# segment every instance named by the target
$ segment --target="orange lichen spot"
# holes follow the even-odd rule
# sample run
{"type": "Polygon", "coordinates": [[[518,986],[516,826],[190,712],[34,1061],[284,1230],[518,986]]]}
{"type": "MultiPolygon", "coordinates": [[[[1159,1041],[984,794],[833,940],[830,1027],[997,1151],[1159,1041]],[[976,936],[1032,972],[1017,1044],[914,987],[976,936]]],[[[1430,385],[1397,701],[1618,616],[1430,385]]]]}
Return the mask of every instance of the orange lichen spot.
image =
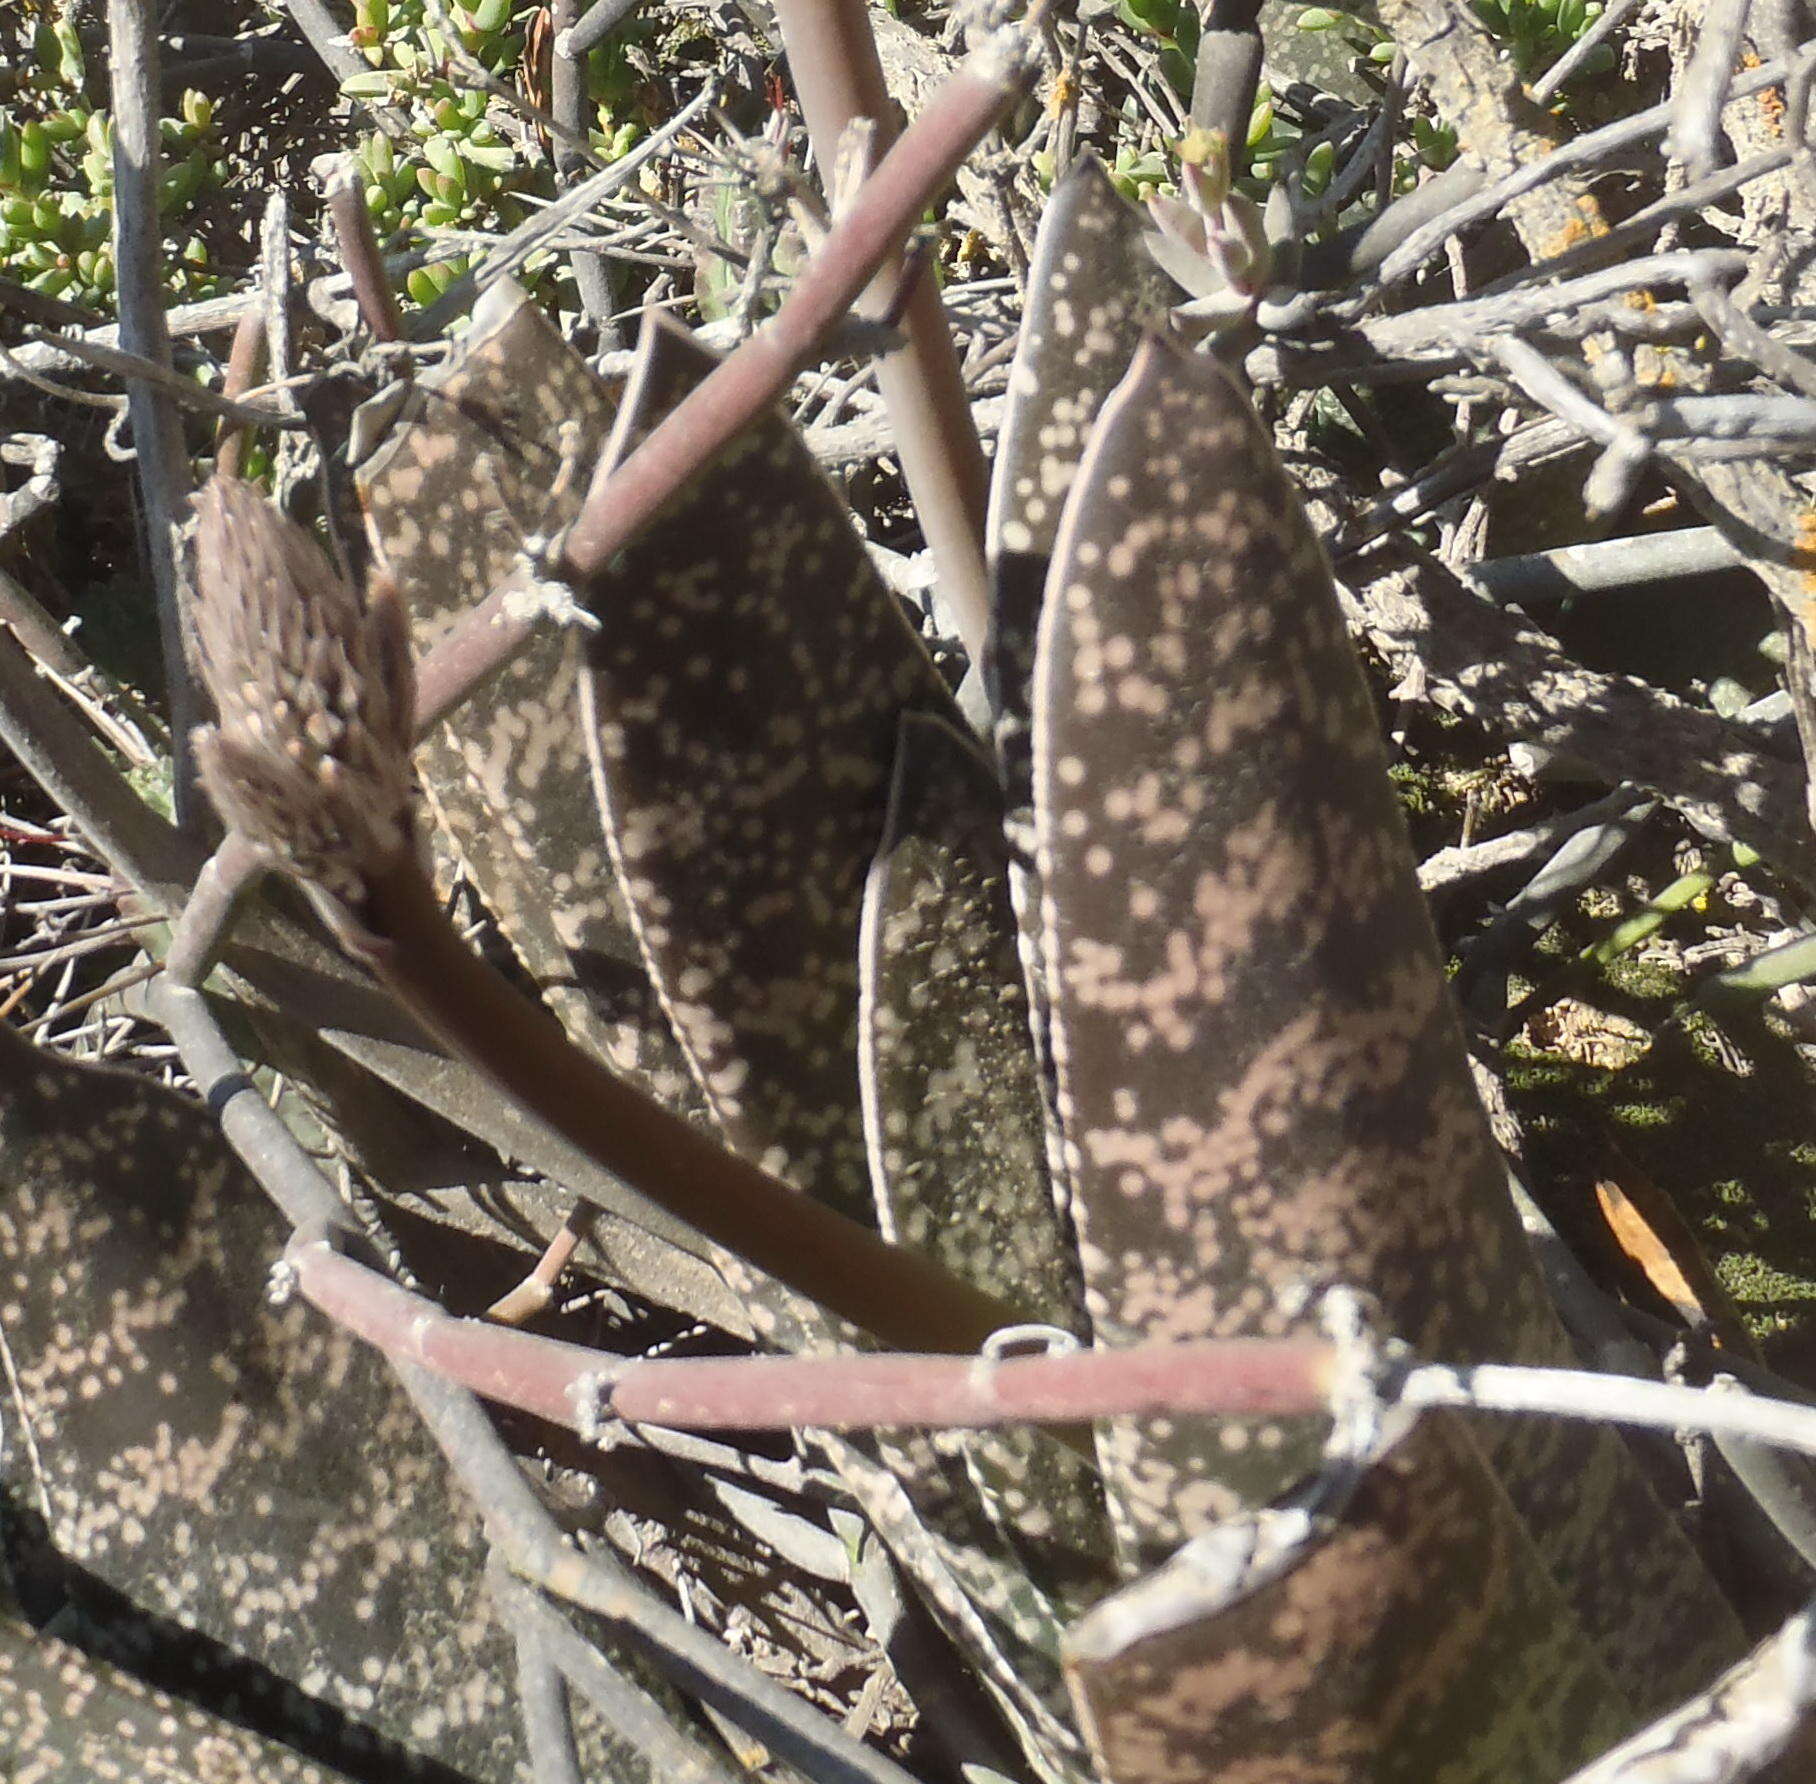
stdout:
{"type": "MultiPolygon", "coordinates": [[[[1762,89],[1756,96],[1759,107],[1774,135],[1782,137],[1785,100],[1782,87],[1772,86],[1762,89]]],[[[1759,67],[1762,59],[1753,50],[1744,50],[1738,58],[1740,69],[1750,70],[1759,67]]]]}
{"type": "Polygon", "coordinates": [[[1578,215],[1570,219],[1541,244],[1542,259],[1561,254],[1585,241],[1607,234],[1610,228],[1595,197],[1590,194],[1582,194],[1575,199],[1574,205],[1578,215]]]}
{"type": "Polygon", "coordinates": [[[1651,343],[1640,343],[1634,353],[1633,370],[1636,381],[1643,388],[1656,391],[1669,391],[1677,386],[1678,378],[1675,349],[1659,347],[1651,343]]]}
{"type": "Polygon", "coordinates": [[[1816,510],[1805,510],[1797,519],[1793,544],[1793,561],[1800,574],[1800,580],[1807,593],[1802,620],[1806,633],[1816,637],[1816,625],[1811,624],[1816,617],[1816,510]]]}
{"type": "Polygon", "coordinates": [[[1798,571],[1803,596],[1796,604],[1794,616],[1806,639],[1816,641],[1816,510],[1805,510],[1797,519],[1794,534],[1792,560],[1798,571]]]}
{"type": "Polygon", "coordinates": [[[1076,73],[1069,65],[1061,69],[1054,79],[1047,99],[1047,112],[1056,117],[1076,103],[1078,92],[1076,73]]]}
{"type": "Polygon", "coordinates": [[[1590,231],[1578,220],[1572,219],[1562,228],[1544,239],[1541,244],[1542,258],[1549,258],[1560,255],[1589,237],[1590,231]]]}
{"type": "Polygon", "coordinates": [[[1638,311],[1650,312],[1657,308],[1656,301],[1651,292],[1645,289],[1634,289],[1627,293],[1624,301],[1629,308],[1638,311]]]}

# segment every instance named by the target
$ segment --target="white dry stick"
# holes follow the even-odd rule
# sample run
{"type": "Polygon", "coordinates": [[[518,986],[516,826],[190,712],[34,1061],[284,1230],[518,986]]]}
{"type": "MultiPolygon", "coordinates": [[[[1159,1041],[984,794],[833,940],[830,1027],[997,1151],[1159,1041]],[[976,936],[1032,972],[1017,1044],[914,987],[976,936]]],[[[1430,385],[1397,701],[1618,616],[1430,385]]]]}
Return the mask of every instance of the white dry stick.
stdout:
{"type": "Polygon", "coordinates": [[[1388,1397],[1408,1409],[1443,1407],[1585,1419],[1662,1430],[1740,1437],[1816,1457],[1816,1406],[1764,1398],[1742,1390],[1716,1391],[1571,1370],[1499,1365],[1471,1366],[1413,1365],[1387,1388],[1388,1397]]]}
{"type": "Polygon", "coordinates": [[[1625,500],[1632,483],[1652,451],[1651,442],[1629,421],[1613,416],[1585,394],[1530,344],[1514,336],[1494,339],[1489,349],[1516,385],[1533,400],[1605,448],[1584,492],[1591,515],[1611,512],[1625,500]]]}
{"type": "Polygon", "coordinates": [[[1567,1779],[1564,1784],[1736,1784],[1754,1777],[1787,1749],[1816,1697],[1816,1606],[1807,1606],[1709,1688],[1567,1779]]]}
{"type": "Polygon", "coordinates": [[[1716,167],[1720,155],[1721,113],[1728,99],[1750,7],[1747,0],[1727,0],[1727,5],[1709,8],[1704,15],[1695,51],[1673,104],[1666,144],[1667,153],[1683,164],[1688,179],[1702,178],[1716,167]]]}
{"type": "Polygon", "coordinates": [[[288,197],[281,187],[270,194],[261,221],[260,238],[261,273],[259,295],[264,309],[268,381],[278,385],[292,374],[290,315],[291,280],[288,197]]]}

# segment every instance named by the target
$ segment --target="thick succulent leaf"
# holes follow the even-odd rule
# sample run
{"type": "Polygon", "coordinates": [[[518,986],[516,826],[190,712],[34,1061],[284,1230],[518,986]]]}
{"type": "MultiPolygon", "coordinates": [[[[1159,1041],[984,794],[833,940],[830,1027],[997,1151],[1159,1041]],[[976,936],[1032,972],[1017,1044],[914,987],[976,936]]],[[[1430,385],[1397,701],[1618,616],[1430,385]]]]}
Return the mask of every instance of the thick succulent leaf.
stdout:
{"type": "MultiPolygon", "coordinates": [[[[1083,1261],[1100,1341],[1285,1333],[1313,1316],[1289,1297],[1342,1280],[1367,1287],[1391,1331],[1438,1356],[1479,1357],[1496,1349],[1519,1294],[1501,1179],[1486,1151],[1421,902],[1401,885],[1402,840],[1369,704],[1309,528],[1284,524],[1294,500],[1242,397],[1217,368],[1151,343],[1106,409],[1066,515],[1043,615],[1036,693],[1036,802],[1053,1040],[1083,1261]]],[[[1269,1502],[1315,1467],[1325,1433],[1312,1421],[1232,1429],[1209,1445],[1201,1428],[1118,1432],[1111,1470],[1141,1544],[1169,1547],[1216,1517],[1269,1502]]]]}
{"type": "Polygon", "coordinates": [[[1079,1333],[1082,1297],[1068,1224],[1054,1203],[1045,1168],[1044,1126],[1008,893],[1001,792],[989,763],[969,736],[936,716],[910,713],[901,722],[886,828],[865,891],[861,961],[861,1077],[871,1169],[885,1235],[932,1253],[979,1286],[1025,1306],[1040,1318],[1079,1333]]]}
{"type": "Polygon", "coordinates": [[[1170,284],[1151,263],[1144,246],[1146,220],[1119,196],[1097,158],[1080,156],[1055,190],[1044,213],[1029,274],[1028,299],[1012,368],[992,482],[986,538],[995,587],[984,675],[1012,823],[1029,805],[1031,679],[1041,596],[1065,501],[1100,407],[1125,374],[1146,329],[1163,321],[1171,301],[1170,284]]]}
{"type": "MultiPolygon", "coordinates": [[[[1311,1319],[1301,1292],[1344,1281],[1374,1297],[1388,1329],[1431,1356],[1566,1361],[1570,1353],[1531,1267],[1471,1079],[1360,673],[1315,538],[1246,400],[1219,368],[1153,341],[1104,411],[1066,512],[1043,615],[1035,699],[1035,791],[1048,984],[1063,1130],[1091,1314],[1100,1343],[1287,1332],[1311,1319]]],[[[1519,1425],[1486,1434],[1491,1457],[1548,1561],[1636,1701],[1652,1703],[1711,1669],[1738,1633],[1707,1576],[1613,1437],[1581,1427],[1519,1425]]],[[[1135,1555],[1151,1560],[1222,1517],[1275,1500],[1315,1465],[1321,1429],[1302,1423],[1119,1425],[1103,1437],[1107,1484],[1135,1555]]]]}
{"type": "MultiPolygon", "coordinates": [[[[904,709],[954,712],[948,692],[899,606],[876,577],[846,509],[790,423],[777,411],[754,426],[632,545],[588,594],[599,627],[588,649],[599,800],[648,966],[710,1109],[732,1147],[857,1218],[872,1219],[857,1076],[857,956],[863,882],[881,833],[897,726],[904,709]]],[[[613,448],[621,454],[716,362],[666,319],[651,319],[613,448]]]]}
{"type": "MultiPolygon", "coordinates": [[[[861,958],[861,1072],[872,1175],[885,1234],[937,1256],[951,1270],[1082,1337],[1082,1296],[1068,1219],[1055,1204],[1045,1168],[1045,1123],[1009,900],[1000,786],[978,743],[937,716],[909,713],[902,721],[885,833],[866,887],[861,958]]],[[[997,1513],[1006,1538],[1029,1554],[1034,1575],[1067,1600],[1100,1591],[1109,1578],[1103,1503],[1095,1476],[1076,1454],[1038,1431],[975,1433],[963,1446],[984,1501],[997,1513]]]]}
{"type": "Polygon", "coordinates": [[[133,1675],[0,1610],[0,1775],[23,1784],[96,1784],[96,1780],[204,1781],[208,1784],[346,1784],[346,1774],[330,1770],[208,1712],[146,1686],[133,1675]]]}
{"type": "Polygon", "coordinates": [[[1334,1519],[1268,1510],[1234,1520],[1100,1606],[1067,1638],[1068,1678],[1102,1778],[1133,1784],[1494,1784],[1557,1779],[1616,1740],[1630,1718],[1607,1672],[1533,1551],[1526,1530],[1461,1424],[1428,1419],[1372,1465],[1334,1519]],[[1433,1589],[1438,1581],[1468,1582],[1457,1590],[1433,1589]]]}
{"type": "Polygon", "coordinates": [[[1050,557],[1065,501],[1097,413],[1124,374],[1145,329],[1162,322],[1173,300],[1172,286],[1152,264],[1144,245],[1149,222],[1116,193],[1100,161],[1081,155],[1054,191],[1044,213],[1028,280],[1028,301],[1013,365],[997,454],[988,525],[990,552],[999,561],[1018,555],[1050,557]]]}
{"type": "MultiPolygon", "coordinates": [[[[13,1503],[40,1516],[53,1550],[152,1616],[180,1624],[296,1687],[320,1706],[395,1743],[400,1777],[412,1752],[498,1784],[515,1784],[519,1754],[507,1644],[490,1623],[478,1517],[447,1491],[443,1462],[398,1386],[374,1355],[300,1302],[270,1307],[264,1277],[284,1238],[281,1221],[236,1164],[206,1112],[141,1079],[50,1060],[0,1023],[0,1319],[10,1360],[0,1483],[13,1503]]],[[[169,1638],[144,1625],[147,1654],[163,1659],[169,1638]]]]}
{"type": "MultiPolygon", "coordinates": [[[[599,830],[581,718],[574,636],[551,620],[516,658],[419,746],[418,765],[439,829],[551,1008],[575,1039],[676,1107],[692,1101],[690,1082],[647,982],[599,830]]],[[[408,607],[418,651],[430,649],[480,599],[509,580],[529,587],[525,540],[551,537],[574,517],[613,416],[601,382],[520,289],[507,282],[486,294],[449,365],[414,384],[389,430],[358,471],[376,564],[397,584],[408,607]]]]}
{"type": "MultiPolygon", "coordinates": [[[[1028,297],[1012,370],[992,482],[987,532],[993,605],[982,670],[1005,797],[1005,833],[1010,845],[1010,881],[1043,1087],[1050,1087],[1032,816],[1031,684],[1041,599],[1061,511],[1098,410],[1125,373],[1145,327],[1164,318],[1172,296],[1167,280],[1152,266],[1143,245],[1147,222],[1117,194],[1099,160],[1080,156],[1056,188],[1043,215],[1029,274],[1028,297]]],[[[1056,1183],[1063,1181],[1063,1156],[1053,1144],[1048,1168],[1056,1183]]]]}
{"type": "MultiPolygon", "coordinates": [[[[789,423],[779,413],[762,422],[691,486],[588,593],[600,627],[589,650],[600,806],[652,977],[728,1143],[851,1214],[874,1221],[858,1076],[858,954],[865,880],[883,831],[898,728],[909,710],[956,718],[951,698],[897,604],[877,580],[845,509],[789,423]]],[[[882,1444],[886,1471],[851,1445],[836,1446],[848,1485],[951,1635],[998,1696],[1032,1758],[1050,1769],[1064,1762],[1052,1706],[1063,1699],[1057,1664],[1059,1618],[978,1507],[959,1444],[909,1434],[882,1444]]],[[[712,356],[659,317],[647,329],[611,450],[619,457],[712,368],[712,356]]],[[[753,1279],[748,1308],[761,1336],[783,1347],[837,1343],[845,1334],[753,1279]]]]}

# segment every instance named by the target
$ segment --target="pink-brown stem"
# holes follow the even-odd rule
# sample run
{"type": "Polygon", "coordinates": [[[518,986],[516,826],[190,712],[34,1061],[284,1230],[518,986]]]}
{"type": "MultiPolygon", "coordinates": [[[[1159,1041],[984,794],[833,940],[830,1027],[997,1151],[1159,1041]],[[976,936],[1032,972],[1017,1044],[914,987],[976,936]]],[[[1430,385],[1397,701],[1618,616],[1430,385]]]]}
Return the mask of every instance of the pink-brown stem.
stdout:
{"type": "Polygon", "coordinates": [[[326,197],[344,270],[348,275],[362,320],[376,341],[389,343],[401,339],[401,317],[395,294],[386,275],[357,163],[347,156],[326,181],[326,197]]]}
{"type": "MultiPolygon", "coordinates": [[[[988,474],[938,285],[925,268],[911,269],[899,247],[885,260],[881,285],[899,294],[903,348],[879,361],[876,378],[887,409],[897,454],[959,633],[974,661],[980,660],[988,618],[988,584],[983,560],[988,474]]],[[[865,0],[775,0],[791,75],[825,184],[830,187],[838,146],[847,127],[856,120],[873,120],[879,152],[896,141],[895,108],[889,98],[865,0]]]]}
{"type": "Polygon", "coordinates": [[[569,1213],[530,1272],[486,1310],[487,1318],[499,1324],[520,1325],[549,1306],[561,1275],[571,1261],[590,1222],[590,1211],[583,1206],[575,1206],[569,1213]]]}
{"type": "Polygon", "coordinates": [[[1277,1416],[1315,1413],[1328,1409],[1335,1362],[1333,1346],[1317,1339],[1233,1339],[1225,1341],[1000,1358],[914,1354],[659,1360],[630,1364],[612,1382],[606,1405],[612,1415],[630,1422],[705,1429],[824,1428],[858,1430],[897,1425],[976,1428],[1007,1424],[1068,1425],[1095,1419],[1148,1416],[1277,1416]]]}
{"type": "Polygon", "coordinates": [[[1333,1344],[1313,1338],[1246,1339],[996,1358],[902,1353],[715,1359],[625,1359],[476,1320],[459,1319],[316,1240],[294,1246],[289,1254],[301,1292],[312,1304],[394,1358],[416,1363],[489,1399],[577,1429],[600,1416],[679,1429],[756,1430],[810,1427],[851,1431],[905,1425],[971,1429],[1010,1424],[1072,1425],[1092,1419],[1144,1416],[1284,1416],[1317,1414],[1329,1408],[1339,1361],[1333,1344]]]}
{"type": "MultiPolygon", "coordinates": [[[[677,492],[780,396],[849,309],[925,209],[1019,91],[1028,73],[1019,60],[981,67],[974,58],[951,77],[877,167],[776,314],[676,407],[616,469],[597,468],[582,512],[566,536],[560,574],[579,585],[598,574],[677,492]]],[[[417,723],[422,731],[443,718],[522,647],[535,621],[507,615],[505,590],[488,596],[418,667],[417,723]]]]}
{"type": "MultiPolygon", "coordinates": [[[[243,397],[258,381],[266,356],[266,332],[263,312],[255,306],[243,314],[236,328],[222,390],[223,395],[237,399],[243,397]]],[[[216,474],[236,477],[242,474],[244,460],[251,440],[251,427],[234,424],[224,417],[216,424],[216,474]]]]}
{"type": "Polygon", "coordinates": [[[468,949],[456,933],[412,848],[366,865],[356,917],[340,938],[437,1040],[485,1074],[500,1091],[648,1199],[704,1236],[887,1344],[903,1348],[969,1350],[1027,1315],[952,1275],[924,1252],[890,1244],[874,1231],[791,1188],[572,1045],[552,1018],[468,949]]]}

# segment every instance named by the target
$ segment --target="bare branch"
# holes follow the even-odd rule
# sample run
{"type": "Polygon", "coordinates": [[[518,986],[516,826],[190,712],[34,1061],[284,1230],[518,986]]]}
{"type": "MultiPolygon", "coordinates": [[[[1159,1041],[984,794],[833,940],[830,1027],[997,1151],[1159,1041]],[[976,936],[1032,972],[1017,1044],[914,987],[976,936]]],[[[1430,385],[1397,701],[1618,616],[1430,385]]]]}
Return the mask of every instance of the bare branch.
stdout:
{"type": "MultiPolygon", "coordinates": [[[[868,301],[910,279],[905,306],[896,320],[908,344],[878,362],[877,383],[889,413],[902,470],[940,574],[940,588],[972,660],[980,661],[989,608],[982,546],[989,476],[974,427],[949,327],[934,281],[924,268],[911,273],[899,245],[884,258],[868,301]]],[[[824,181],[829,187],[839,143],[853,121],[870,120],[878,150],[887,150],[895,138],[894,117],[864,0],[777,0],[776,9],[794,81],[824,181]]]]}
{"type": "MultiPolygon", "coordinates": [[[[170,343],[164,315],[163,252],[158,219],[162,157],[157,101],[159,89],[157,25],[153,0],[121,0],[108,8],[113,117],[114,242],[120,339],[124,349],[169,371],[170,343]]],[[[141,377],[129,381],[128,394],[148,562],[155,590],[174,751],[174,800],[178,825],[188,830],[199,818],[190,735],[203,714],[186,650],[186,604],[179,535],[190,484],[186,452],[177,411],[166,391],[141,377]]]]}

